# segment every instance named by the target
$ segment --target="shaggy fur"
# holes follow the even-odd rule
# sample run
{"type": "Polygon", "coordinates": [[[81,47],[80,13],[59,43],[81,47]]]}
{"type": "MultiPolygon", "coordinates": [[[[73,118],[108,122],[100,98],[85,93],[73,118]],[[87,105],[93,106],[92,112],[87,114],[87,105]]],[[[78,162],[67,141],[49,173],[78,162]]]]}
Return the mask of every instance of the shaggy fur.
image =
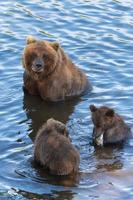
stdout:
{"type": "Polygon", "coordinates": [[[105,106],[102,106],[98,108],[96,106],[92,105],[90,105],[90,109],[92,114],[92,120],[94,125],[93,134],[94,142],[98,145],[110,144],[119,143],[123,142],[129,135],[130,129],[125,123],[121,116],[120,116],[112,109],[105,106]]]}
{"type": "Polygon", "coordinates": [[[64,100],[68,97],[80,95],[81,94],[88,89],[91,89],[91,86],[85,74],[74,65],[70,59],[65,53],[58,43],[54,42],[55,43],[51,43],[47,41],[41,41],[37,40],[32,37],[28,37],[27,42],[27,44],[24,50],[23,57],[23,66],[25,70],[24,75],[24,86],[25,88],[30,94],[35,95],[40,95],[42,99],[52,101],[64,100]]]}
{"type": "Polygon", "coordinates": [[[80,159],[79,154],[75,147],[72,145],[66,128],[64,124],[60,122],[53,119],[49,119],[42,127],[39,131],[35,140],[34,156],[34,160],[39,163],[44,167],[49,170],[50,173],[56,175],[66,175],[77,172],[78,171],[79,163],[80,159]]]}

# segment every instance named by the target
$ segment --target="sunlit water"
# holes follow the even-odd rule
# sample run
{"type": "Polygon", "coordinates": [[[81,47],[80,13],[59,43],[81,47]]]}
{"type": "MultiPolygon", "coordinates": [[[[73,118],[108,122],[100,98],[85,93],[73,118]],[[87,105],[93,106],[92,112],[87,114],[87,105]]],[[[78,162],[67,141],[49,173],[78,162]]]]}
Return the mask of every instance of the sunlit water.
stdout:
{"type": "Polygon", "coordinates": [[[127,0],[115,1],[107,0],[99,1],[79,0],[75,1],[65,0],[60,1],[54,0],[45,1],[37,0],[6,0],[8,1],[1,0],[0,3],[0,199],[92,199],[108,199],[112,200],[119,199],[133,199],[133,138],[122,148],[111,148],[95,149],[91,143],[92,125],[88,108],[90,104],[103,105],[109,106],[115,109],[119,114],[123,115],[129,125],[133,130],[133,0],[127,0]],[[78,66],[85,71],[93,86],[92,92],[82,97],[70,101],[59,103],[45,103],[38,97],[31,96],[23,93],[23,70],[21,62],[22,53],[27,35],[33,35],[39,38],[53,41],[55,40],[60,42],[65,51],[78,66]],[[77,177],[61,178],[50,176],[32,164],[33,140],[40,125],[50,117],[52,117],[66,123],[70,133],[73,142],[80,151],[81,159],[79,173],[77,177]]]}

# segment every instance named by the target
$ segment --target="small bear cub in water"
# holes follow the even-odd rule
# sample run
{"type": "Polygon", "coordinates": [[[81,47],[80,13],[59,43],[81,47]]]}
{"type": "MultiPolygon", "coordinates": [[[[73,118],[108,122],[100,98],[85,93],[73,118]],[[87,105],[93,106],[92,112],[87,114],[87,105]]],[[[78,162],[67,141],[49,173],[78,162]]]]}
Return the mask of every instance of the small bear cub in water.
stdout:
{"type": "Polygon", "coordinates": [[[100,146],[102,146],[108,144],[113,144],[122,143],[129,135],[130,129],[125,123],[121,116],[120,116],[112,109],[105,106],[102,106],[98,108],[94,105],[90,105],[90,110],[92,114],[92,121],[94,125],[93,134],[94,143],[100,146]]]}
{"type": "Polygon", "coordinates": [[[79,153],[76,148],[72,145],[65,124],[62,123],[53,119],[54,118],[51,118],[47,120],[47,121],[40,129],[37,134],[35,141],[34,156],[34,160],[45,168],[48,169],[51,174],[56,175],[67,175],[72,173],[76,173],[78,171],[80,159],[79,153]]]}

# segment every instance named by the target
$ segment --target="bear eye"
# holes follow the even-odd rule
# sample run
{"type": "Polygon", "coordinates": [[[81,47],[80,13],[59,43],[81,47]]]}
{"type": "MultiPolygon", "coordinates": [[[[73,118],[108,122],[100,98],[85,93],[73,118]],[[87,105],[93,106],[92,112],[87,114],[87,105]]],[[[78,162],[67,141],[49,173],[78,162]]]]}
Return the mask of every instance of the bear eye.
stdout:
{"type": "Polygon", "coordinates": [[[29,57],[32,61],[33,60],[35,59],[37,55],[34,53],[33,53],[29,55],[29,57]]]}
{"type": "Polygon", "coordinates": [[[47,59],[48,57],[48,55],[44,54],[43,55],[43,59],[47,59]]]}

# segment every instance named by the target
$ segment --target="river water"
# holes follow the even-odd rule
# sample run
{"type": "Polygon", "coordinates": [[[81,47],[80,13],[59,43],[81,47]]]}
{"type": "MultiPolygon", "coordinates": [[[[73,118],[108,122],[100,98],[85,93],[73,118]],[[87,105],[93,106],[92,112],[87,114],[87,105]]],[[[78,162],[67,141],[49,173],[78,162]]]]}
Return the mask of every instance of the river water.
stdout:
{"type": "Polygon", "coordinates": [[[129,126],[133,129],[133,24],[133,0],[121,0],[117,1],[105,0],[79,0],[75,1],[65,0],[60,1],[56,0],[43,1],[39,0],[6,0],[8,1],[1,0],[0,3],[0,92],[0,199],[61,199],[76,200],[81,199],[86,200],[95,200],[105,199],[116,200],[133,199],[133,141],[132,137],[123,147],[117,147],[95,148],[92,144],[92,130],[93,126],[90,117],[89,104],[95,104],[98,106],[105,105],[114,108],[118,113],[122,115],[129,126]],[[26,41],[27,35],[32,35],[38,38],[53,41],[59,41],[61,45],[76,65],[85,71],[93,86],[92,92],[78,98],[64,102],[54,103],[47,103],[43,101],[38,97],[34,97],[23,92],[23,81],[22,54],[26,41]],[[34,165],[32,161],[33,142],[38,129],[50,116],[65,123],[70,131],[70,135],[74,144],[80,152],[81,160],[79,174],[75,177],[69,177],[61,178],[50,176],[34,165]]]}

